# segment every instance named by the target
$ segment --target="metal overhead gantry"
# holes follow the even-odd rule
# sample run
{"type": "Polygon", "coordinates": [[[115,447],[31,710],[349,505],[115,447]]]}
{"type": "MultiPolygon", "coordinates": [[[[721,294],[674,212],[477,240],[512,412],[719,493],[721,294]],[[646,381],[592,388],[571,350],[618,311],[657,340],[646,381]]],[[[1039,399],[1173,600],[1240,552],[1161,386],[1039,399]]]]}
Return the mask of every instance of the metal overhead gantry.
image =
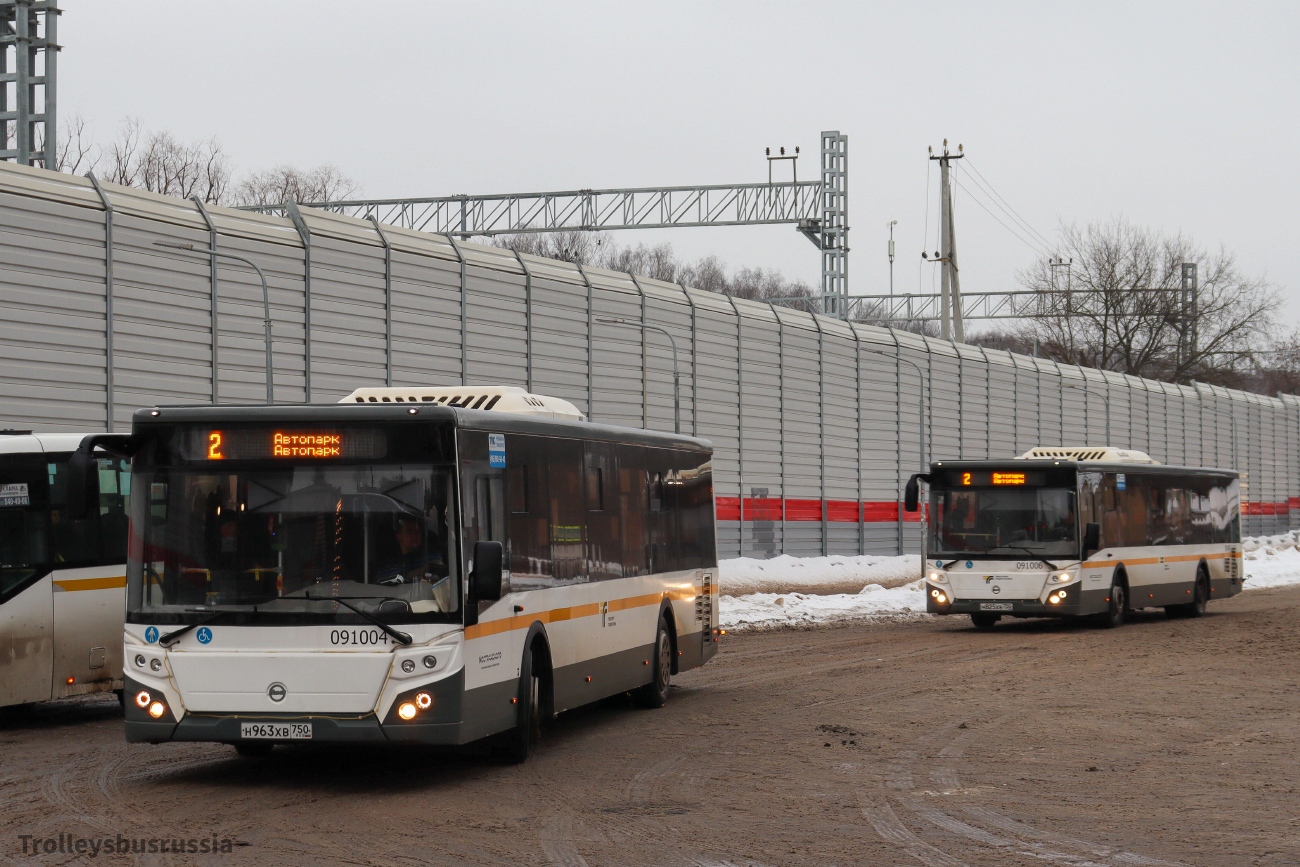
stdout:
{"type": "MultiPolygon", "coordinates": [[[[819,180],[723,185],[683,186],[503,194],[302,203],[311,207],[412,229],[462,237],[573,231],[600,231],[725,226],[792,224],[822,251],[822,292],[817,300],[823,313],[844,317],[848,308],[847,269],[848,136],[835,131],[821,132],[821,168],[819,180]]],[[[249,209],[281,215],[284,205],[267,205],[249,209]]]]}
{"type": "Polygon", "coordinates": [[[60,12],[54,0],[0,0],[0,160],[11,160],[24,165],[37,165],[50,170],[58,170],[57,129],[57,22],[60,12]]]}

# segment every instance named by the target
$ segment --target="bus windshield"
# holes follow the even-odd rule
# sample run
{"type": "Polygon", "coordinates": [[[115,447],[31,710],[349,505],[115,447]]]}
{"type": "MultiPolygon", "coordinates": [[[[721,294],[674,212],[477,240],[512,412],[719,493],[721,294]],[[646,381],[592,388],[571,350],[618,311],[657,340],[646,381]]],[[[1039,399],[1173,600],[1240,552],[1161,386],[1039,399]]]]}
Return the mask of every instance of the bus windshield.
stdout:
{"type": "Polygon", "coordinates": [[[966,558],[974,554],[1014,557],[1077,558],[1079,551],[1076,516],[1076,493],[1072,488],[1036,487],[943,488],[935,486],[932,490],[927,553],[934,558],[966,558]]]}
{"type": "Polygon", "coordinates": [[[232,622],[309,623],[354,622],[357,615],[330,598],[343,598],[367,613],[391,623],[460,620],[452,467],[426,464],[319,465],[297,463],[258,470],[207,466],[138,469],[132,501],[133,536],[128,567],[128,618],[135,622],[190,623],[219,611],[241,612],[232,622]]]}

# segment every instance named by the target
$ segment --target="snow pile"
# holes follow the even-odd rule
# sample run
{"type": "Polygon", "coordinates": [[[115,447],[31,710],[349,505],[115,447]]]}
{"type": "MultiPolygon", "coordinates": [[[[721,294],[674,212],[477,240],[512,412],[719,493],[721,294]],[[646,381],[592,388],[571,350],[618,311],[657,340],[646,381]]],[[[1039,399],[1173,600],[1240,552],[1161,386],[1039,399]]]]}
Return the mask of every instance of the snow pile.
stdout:
{"type": "Polygon", "coordinates": [[[783,555],[767,560],[744,558],[725,560],[720,563],[720,589],[723,594],[734,596],[763,593],[776,594],[798,591],[818,595],[857,593],[871,583],[894,588],[920,579],[920,559],[918,555],[889,556],[836,556],[803,558],[783,555]]]}
{"type": "MultiPolygon", "coordinates": [[[[919,555],[890,556],[862,556],[800,558],[783,556],[769,560],[742,558],[720,561],[720,626],[730,630],[800,626],[872,619],[893,619],[924,616],[925,602],[919,555]]],[[[1277,536],[1244,538],[1243,543],[1246,590],[1300,585],[1300,530],[1277,536]]]]}
{"type": "Polygon", "coordinates": [[[1300,550],[1296,550],[1300,537],[1300,531],[1293,531],[1283,535],[1263,537],[1251,537],[1243,540],[1244,563],[1246,579],[1245,590],[1265,589],[1300,584],[1300,550]]]}

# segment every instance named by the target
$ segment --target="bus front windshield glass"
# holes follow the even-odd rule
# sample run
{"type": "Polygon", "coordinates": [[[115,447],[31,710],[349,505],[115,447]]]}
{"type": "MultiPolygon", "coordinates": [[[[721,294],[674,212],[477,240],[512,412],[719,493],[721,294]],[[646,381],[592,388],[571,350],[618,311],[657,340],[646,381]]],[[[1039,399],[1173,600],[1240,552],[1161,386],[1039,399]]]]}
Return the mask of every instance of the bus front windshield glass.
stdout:
{"type": "Polygon", "coordinates": [[[1079,549],[1076,525],[1076,495],[1073,489],[1044,487],[1003,487],[967,488],[932,488],[929,521],[928,554],[932,557],[967,558],[974,554],[988,554],[1000,557],[1078,558],[1079,549]]]}
{"type": "Polygon", "coordinates": [[[128,567],[128,608],[135,622],[191,623],[219,612],[239,613],[238,622],[356,622],[358,615],[332,599],[341,599],[384,622],[460,621],[452,468],[427,465],[300,465],[245,470],[205,467],[138,469],[132,501],[133,535],[128,567]]]}

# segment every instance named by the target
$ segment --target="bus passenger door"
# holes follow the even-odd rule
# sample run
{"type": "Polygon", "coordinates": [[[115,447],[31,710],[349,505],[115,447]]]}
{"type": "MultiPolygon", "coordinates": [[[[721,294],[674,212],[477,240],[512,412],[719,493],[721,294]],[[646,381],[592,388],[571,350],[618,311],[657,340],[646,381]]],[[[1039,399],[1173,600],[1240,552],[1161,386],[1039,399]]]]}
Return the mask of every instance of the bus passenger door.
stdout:
{"type": "Polygon", "coordinates": [[[7,437],[3,443],[11,448],[35,449],[35,454],[13,453],[0,456],[0,532],[0,706],[50,700],[52,696],[53,660],[53,618],[52,585],[49,571],[48,518],[49,503],[45,461],[38,442],[29,437],[7,437]]]}
{"type": "Polygon", "coordinates": [[[117,458],[98,458],[89,485],[89,510],[83,518],[68,514],[68,460],[54,460],[49,464],[51,495],[51,543],[55,562],[52,577],[52,603],[55,640],[53,647],[53,688],[55,698],[114,688],[122,675],[122,624],[125,605],[125,567],[127,539],[126,497],[129,493],[130,476],[124,461],[117,458]]]}

